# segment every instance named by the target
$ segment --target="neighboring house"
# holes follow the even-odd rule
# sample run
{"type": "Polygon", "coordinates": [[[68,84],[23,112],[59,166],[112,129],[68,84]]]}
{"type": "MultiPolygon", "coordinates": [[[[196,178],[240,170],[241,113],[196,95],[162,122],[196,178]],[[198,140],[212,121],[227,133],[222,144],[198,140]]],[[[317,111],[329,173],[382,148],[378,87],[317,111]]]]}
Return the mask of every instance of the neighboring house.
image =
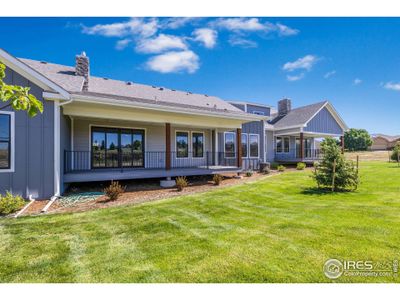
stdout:
{"type": "Polygon", "coordinates": [[[44,103],[44,113],[30,119],[25,112],[0,111],[0,194],[7,190],[25,197],[44,198],[59,196],[70,183],[145,178],[165,178],[241,171],[248,168],[257,168],[262,161],[278,161],[282,162],[309,161],[316,158],[313,146],[313,137],[342,136],[347,127],[330,104],[325,102],[290,110],[290,100],[281,100],[277,112],[269,106],[244,102],[230,103],[216,97],[129,82],[91,76],[89,72],[89,58],[83,53],[76,57],[76,65],[72,67],[26,59],[19,59],[0,49],[0,61],[7,66],[5,79],[7,83],[29,87],[34,95],[44,103]]]}
{"type": "Polygon", "coordinates": [[[382,134],[372,134],[371,137],[373,141],[373,143],[370,148],[370,150],[390,150],[394,148],[396,143],[400,141],[400,135],[395,136],[391,136],[382,134]]]}

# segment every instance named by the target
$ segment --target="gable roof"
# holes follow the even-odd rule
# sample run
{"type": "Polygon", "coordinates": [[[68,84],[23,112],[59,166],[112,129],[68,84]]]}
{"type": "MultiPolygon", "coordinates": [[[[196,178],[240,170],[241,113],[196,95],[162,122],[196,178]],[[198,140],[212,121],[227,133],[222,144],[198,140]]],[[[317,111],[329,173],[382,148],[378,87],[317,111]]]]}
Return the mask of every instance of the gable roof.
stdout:
{"type": "Polygon", "coordinates": [[[244,112],[218,97],[202,94],[195,94],[190,92],[180,91],[172,89],[141,84],[134,82],[129,82],[93,76],[89,77],[89,88],[87,92],[82,90],[84,80],[84,76],[79,76],[75,74],[75,67],[68,66],[44,62],[28,59],[18,59],[53,81],[71,93],[85,95],[102,96],[109,98],[115,97],[121,99],[145,100],[160,103],[166,105],[186,107],[194,107],[199,109],[225,111],[239,113],[244,112]]]}
{"type": "Polygon", "coordinates": [[[339,125],[341,127],[345,130],[349,129],[331,104],[327,101],[324,101],[316,103],[309,105],[300,107],[290,110],[289,113],[283,116],[279,116],[277,113],[272,115],[272,119],[269,124],[273,125],[274,129],[280,129],[300,127],[305,127],[325,106],[331,114],[335,119],[339,125]]]}
{"type": "Polygon", "coordinates": [[[12,69],[28,79],[42,88],[46,90],[51,90],[56,92],[60,94],[63,99],[69,99],[70,97],[69,93],[63,88],[58,84],[47,77],[40,72],[32,68],[22,61],[13,56],[4,50],[5,49],[0,48],[0,62],[4,63],[8,67],[12,69]]]}
{"type": "Polygon", "coordinates": [[[275,129],[280,129],[284,128],[297,127],[295,126],[301,127],[311,119],[328,101],[323,101],[325,102],[320,102],[305,106],[296,108],[289,111],[289,113],[283,116],[279,116],[278,114],[274,114],[272,119],[269,123],[273,125],[275,129]]]}

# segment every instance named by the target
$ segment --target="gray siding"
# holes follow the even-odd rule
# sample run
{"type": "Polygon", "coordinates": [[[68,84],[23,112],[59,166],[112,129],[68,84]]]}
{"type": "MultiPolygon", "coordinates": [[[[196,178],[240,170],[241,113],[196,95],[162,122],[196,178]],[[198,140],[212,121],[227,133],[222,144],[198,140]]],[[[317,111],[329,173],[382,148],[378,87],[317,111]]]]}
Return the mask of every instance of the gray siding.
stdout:
{"type": "MultiPolygon", "coordinates": [[[[71,150],[71,121],[69,117],[63,114],[63,107],[61,107],[60,110],[61,117],[60,118],[60,162],[61,170],[60,175],[61,179],[61,183],[64,182],[64,174],[63,170],[64,166],[64,150],[71,150]]],[[[63,188],[64,188],[63,184],[61,184],[61,193],[63,192],[63,188]]]]}
{"type": "Polygon", "coordinates": [[[265,116],[270,116],[270,108],[268,107],[262,106],[258,106],[250,104],[247,104],[247,112],[250,113],[254,113],[255,111],[259,112],[263,112],[265,116]]]}
{"type": "Polygon", "coordinates": [[[44,103],[44,110],[43,114],[30,119],[25,112],[15,112],[15,172],[11,173],[0,173],[0,193],[4,193],[7,190],[15,194],[19,194],[26,198],[30,195],[36,198],[48,198],[54,194],[54,103],[51,101],[43,101],[42,96],[43,90],[17,73],[7,67],[5,83],[13,84],[31,88],[31,93],[44,103]]]}
{"type": "Polygon", "coordinates": [[[340,135],[343,134],[343,130],[333,117],[329,111],[324,107],[308,124],[304,129],[304,131],[313,132],[323,133],[336,134],[340,135]]]}
{"type": "Polygon", "coordinates": [[[271,162],[273,162],[275,157],[274,150],[274,144],[273,135],[273,131],[266,131],[267,140],[266,143],[267,150],[266,155],[266,161],[271,162]]]}

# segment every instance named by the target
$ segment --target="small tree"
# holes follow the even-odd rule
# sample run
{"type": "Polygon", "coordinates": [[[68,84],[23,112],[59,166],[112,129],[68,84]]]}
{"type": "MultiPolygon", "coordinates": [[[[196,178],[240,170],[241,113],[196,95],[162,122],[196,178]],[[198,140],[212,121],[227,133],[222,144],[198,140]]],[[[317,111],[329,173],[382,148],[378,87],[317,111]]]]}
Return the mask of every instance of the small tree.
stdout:
{"type": "Polygon", "coordinates": [[[319,187],[330,187],[333,191],[340,190],[350,189],[354,190],[357,188],[359,181],[358,171],[355,165],[352,161],[347,161],[342,153],[340,148],[337,144],[335,139],[331,138],[327,138],[321,143],[321,147],[323,154],[323,158],[321,162],[315,166],[313,176],[319,187]]]}
{"type": "Polygon", "coordinates": [[[0,107],[0,111],[10,106],[15,111],[22,110],[27,111],[28,115],[32,117],[36,116],[38,112],[43,113],[43,106],[42,102],[38,100],[35,96],[29,93],[30,89],[29,87],[23,87],[15,85],[7,85],[3,80],[5,77],[5,65],[0,62],[0,101],[8,104],[0,107]]]}
{"type": "Polygon", "coordinates": [[[361,151],[366,150],[371,146],[373,142],[371,137],[367,130],[363,129],[357,129],[351,128],[350,130],[345,132],[344,136],[345,148],[351,151],[361,151]]]}
{"type": "Polygon", "coordinates": [[[392,151],[391,155],[391,159],[397,162],[399,162],[400,152],[400,141],[398,141],[392,151]]]}

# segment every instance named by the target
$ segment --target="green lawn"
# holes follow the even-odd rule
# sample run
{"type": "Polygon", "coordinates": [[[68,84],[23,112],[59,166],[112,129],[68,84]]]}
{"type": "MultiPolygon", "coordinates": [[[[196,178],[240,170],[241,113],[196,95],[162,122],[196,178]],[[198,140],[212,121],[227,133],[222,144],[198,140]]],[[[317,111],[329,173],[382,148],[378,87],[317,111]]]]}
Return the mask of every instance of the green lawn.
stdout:
{"type": "MultiPolygon", "coordinates": [[[[308,188],[315,187],[308,172],[290,172],[251,183],[219,189],[215,191],[134,206],[127,206],[80,213],[0,220],[0,282],[330,282],[322,272],[324,262],[329,258],[382,261],[400,259],[400,168],[385,162],[369,162],[361,165],[361,185],[358,191],[350,193],[318,194],[308,188]]],[[[335,282],[400,282],[399,278],[342,277],[335,282]]]]}

